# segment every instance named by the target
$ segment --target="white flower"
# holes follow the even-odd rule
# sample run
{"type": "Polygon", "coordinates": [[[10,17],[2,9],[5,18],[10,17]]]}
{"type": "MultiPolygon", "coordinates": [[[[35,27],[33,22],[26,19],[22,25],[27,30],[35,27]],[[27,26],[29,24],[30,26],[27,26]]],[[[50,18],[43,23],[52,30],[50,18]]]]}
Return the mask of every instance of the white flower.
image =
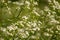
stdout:
{"type": "Polygon", "coordinates": [[[11,26],[7,26],[7,28],[9,31],[16,30],[18,27],[14,25],[9,25],[11,26]]]}
{"type": "Polygon", "coordinates": [[[30,2],[29,1],[25,1],[25,2],[27,5],[28,7],[30,4],[30,2]]]}
{"type": "Polygon", "coordinates": [[[46,36],[52,36],[52,35],[46,32],[43,34],[46,36]]]}
{"type": "Polygon", "coordinates": [[[29,35],[28,31],[25,31],[26,35],[29,36],[29,35]]]}
{"type": "Polygon", "coordinates": [[[0,30],[2,30],[4,33],[6,30],[6,28],[2,28],[2,26],[0,30]]]}
{"type": "Polygon", "coordinates": [[[60,25],[58,25],[57,28],[57,30],[60,30],[60,25]]]}
{"type": "Polygon", "coordinates": [[[28,17],[26,16],[21,17],[24,19],[28,19],[28,17]]]}
{"type": "Polygon", "coordinates": [[[36,2],[32,2],[36,5],[38,5],[38,3],[36,2]]]}
{"type": "Polygon", "coordinates": [[[58,23],[60,22],[54,19],[51,19],[51,22],[54,23],[58,23]]]}

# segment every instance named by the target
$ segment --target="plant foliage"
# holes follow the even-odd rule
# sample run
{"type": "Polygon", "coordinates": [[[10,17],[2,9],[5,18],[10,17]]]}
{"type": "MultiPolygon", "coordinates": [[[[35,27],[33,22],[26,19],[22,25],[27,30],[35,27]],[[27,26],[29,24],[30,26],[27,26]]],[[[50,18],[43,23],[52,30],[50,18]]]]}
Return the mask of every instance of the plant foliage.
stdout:
{"type": "Polygon", "coordinates": [[[58,0],[0,0],[0,40],[60,40],[60,1],[58,0]]]}

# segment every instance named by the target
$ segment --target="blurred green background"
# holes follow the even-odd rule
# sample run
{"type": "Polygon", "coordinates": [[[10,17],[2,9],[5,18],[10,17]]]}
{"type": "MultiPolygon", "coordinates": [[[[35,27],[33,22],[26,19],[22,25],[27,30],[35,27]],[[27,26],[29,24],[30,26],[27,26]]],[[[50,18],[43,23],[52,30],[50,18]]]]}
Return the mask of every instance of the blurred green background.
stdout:
{"type": "Polygon", "coordinates": [[[0,0],[0,40],[60,40],[60,0],[0,0]]]}

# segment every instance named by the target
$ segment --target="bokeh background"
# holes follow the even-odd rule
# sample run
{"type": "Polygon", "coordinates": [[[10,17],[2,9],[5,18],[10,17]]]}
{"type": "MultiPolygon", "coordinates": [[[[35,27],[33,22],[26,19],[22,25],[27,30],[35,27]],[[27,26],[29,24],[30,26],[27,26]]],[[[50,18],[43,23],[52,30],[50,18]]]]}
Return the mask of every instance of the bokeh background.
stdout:
{"type": "Polygon", "coordinates": [[[0,40],[60,40],[60,0],[0,0],[0,40]]]}

